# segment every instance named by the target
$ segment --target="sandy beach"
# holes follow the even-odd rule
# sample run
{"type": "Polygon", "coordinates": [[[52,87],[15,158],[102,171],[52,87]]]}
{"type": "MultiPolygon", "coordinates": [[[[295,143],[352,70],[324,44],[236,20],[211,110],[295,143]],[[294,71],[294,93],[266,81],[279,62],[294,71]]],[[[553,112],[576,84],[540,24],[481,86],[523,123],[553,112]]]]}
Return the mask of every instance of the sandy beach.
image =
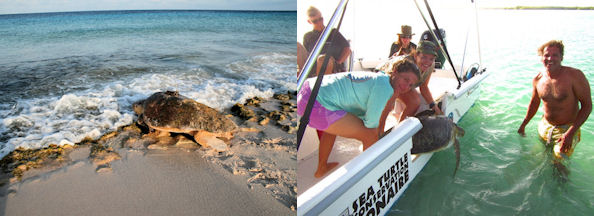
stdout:
{"type": "MultiPolygon", "coordinates": [[[[201,146],[181,135],[172,135],[167,143],[143,133],[135,124],[121,128],[116,132],[105,135],[99,140],[85,142],[72,146],[45,148],[54,153],[41,156],[30,156],[28,161],[2,160],[4,172],[1,179],[0,196],[0,211],[4,215],[282,215],[296,214],[296,142],[295,138],[296,115],[294,111],[295,97],[291,94],[282,94],[266,100],[254,99],[245,103],[242,109],[249,109],[247,115],[232,109],[227,109],[228,117],[237,123],[240,129],[228,143],[228,151],[218,152],[201,146]]],[[[20,156],[14,152],[7,156],[19,157],[30,154],[21,151],[20,156]]]]}

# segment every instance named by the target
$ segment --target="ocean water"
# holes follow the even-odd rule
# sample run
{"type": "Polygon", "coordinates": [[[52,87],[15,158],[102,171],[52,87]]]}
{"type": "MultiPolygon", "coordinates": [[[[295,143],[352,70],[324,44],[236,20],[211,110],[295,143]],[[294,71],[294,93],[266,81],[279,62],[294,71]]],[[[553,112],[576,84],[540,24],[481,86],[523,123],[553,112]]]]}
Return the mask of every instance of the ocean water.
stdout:
{"type": "Polygon", "coordinates": [[[53,144],[70,144],[79,142],[86,137],[96,139],[105,133],[131,123],[135,118],[131,104],[158,91],[177,90],[182,94],[221,111],[252,96],[271,97],[273,93],[296,89],[296,56],[294,39],[296,35],[296,12],[212,11],[105,11],[101,12],[84,12],[0,15],[0,105],[0,158],[17,147],[39,148],[53,144]]]}
{"type": "MultiPolygon", "coordinates": [[[[594,86],[594,25],[594,11],[551,11],[547,10],[525,11],[481,10],[479,14],[482,59],[491,74],[485,81],[481,91],[481,97],[458,124],[467,132],[461,140],[461,160],[457,175],[453,178],[455,159],[453,148],[436,153],[391,211],[389,215],[594,215],[594,133],[594,121],[592,115],[581,128],[582,137],[567,165],[570,172],[567,182],[562,181],[553,169],[550,150],[540,142],[536,132],[538,122],[542,114],[542,107],[526,128],[526,137],[519,136],[516,132],[525,115],[531,94],[531,79],[543,68],[536,50],[542,44],[553,39],[564,40],[565,54],[562,64],[580,69],[584,72],[592,90],[594,86]]],[[[448,44],[464,44],[464,37],[448,37],[448,44]]]]}

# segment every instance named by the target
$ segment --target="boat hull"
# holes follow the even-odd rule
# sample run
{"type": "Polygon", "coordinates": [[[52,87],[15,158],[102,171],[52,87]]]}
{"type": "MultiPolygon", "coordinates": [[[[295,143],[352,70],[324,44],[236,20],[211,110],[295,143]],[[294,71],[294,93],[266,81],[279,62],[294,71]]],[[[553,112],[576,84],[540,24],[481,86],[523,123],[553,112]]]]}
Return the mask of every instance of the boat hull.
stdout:
{"type": "Polygon", "coordinates": [[[297,209],[297,215],[366,215],[370,213],[374,215],[384,215],[408,186],[416,174],[411,171],[412,157],[409,152],[412,147],[411,137],[422,127],[418,119],[411,118],[404,121],[394,130],[361,154],[327,176],[298,197],[297,209]]]}

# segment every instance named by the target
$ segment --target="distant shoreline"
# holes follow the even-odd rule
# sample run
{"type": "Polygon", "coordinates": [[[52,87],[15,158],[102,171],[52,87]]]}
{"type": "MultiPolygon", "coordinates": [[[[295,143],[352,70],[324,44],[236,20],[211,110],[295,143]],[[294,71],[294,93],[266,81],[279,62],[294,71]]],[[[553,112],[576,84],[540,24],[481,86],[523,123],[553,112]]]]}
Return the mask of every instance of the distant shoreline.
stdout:
{"type": "Polygon", "coordinates": [[[517,7],[513,7],[493,8],[484,8],[487,9],[491,9],[510,10],[594,10],[594,6],[586,7],[573,7],[555,6],[515,6],[517,7]]]}

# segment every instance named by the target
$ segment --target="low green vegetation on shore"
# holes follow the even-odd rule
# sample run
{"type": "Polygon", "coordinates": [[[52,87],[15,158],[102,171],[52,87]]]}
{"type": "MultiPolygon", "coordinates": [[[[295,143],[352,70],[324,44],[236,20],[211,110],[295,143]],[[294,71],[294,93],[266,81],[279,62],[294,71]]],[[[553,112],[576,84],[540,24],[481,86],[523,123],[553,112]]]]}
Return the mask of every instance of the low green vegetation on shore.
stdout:
{"type": "Polygon", "coordinates": [[[514,10],[594,10],[594,6],[584,7],[579,7],[575,6],[571,7],[559,6],[517,6],[515,7],[493,8],[486,8],[489,9],[495,9],[514,10]]]}

